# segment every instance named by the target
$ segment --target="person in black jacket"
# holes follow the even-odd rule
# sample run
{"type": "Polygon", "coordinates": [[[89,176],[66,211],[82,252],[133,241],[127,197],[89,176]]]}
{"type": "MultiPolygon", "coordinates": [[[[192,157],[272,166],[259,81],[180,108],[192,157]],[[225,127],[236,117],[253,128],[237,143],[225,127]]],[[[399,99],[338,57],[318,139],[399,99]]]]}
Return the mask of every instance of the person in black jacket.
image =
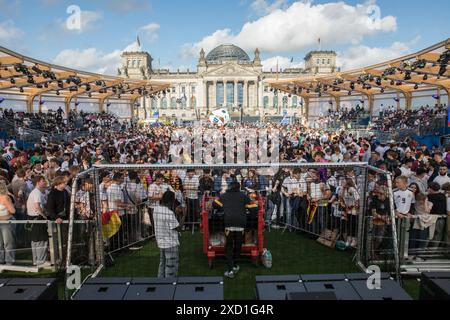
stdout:
{"type": "Polygon", "coordinates": [[[224,221],[226,240],[226,246],[225,250],[228,268],[228,271],[225,272],[225,276],[229,278],[234,278],[236,274],[240,269],[236,262],[236,261],[240,256],[243,240],[243,236],[247,220],[246,213],[246,209],[257,207],[246,194],[240,192],[240,184],[237,182],[232,182],[229,190],[214,201],[213,206],[216,208],[222,208],[224,212],[224,221]]]}
{"type": "Polygon", "coordinates": [[[67,219],[69,217],[70,205],[70,197],[68,192],[66,189],[67,181],[66,177],[62,176],[57,176],[53,181],[51,190],[48,195],[46,205],[46,211],[48,220],[56,221],[57,224],[61,224],[63,220],[67,219]]]}

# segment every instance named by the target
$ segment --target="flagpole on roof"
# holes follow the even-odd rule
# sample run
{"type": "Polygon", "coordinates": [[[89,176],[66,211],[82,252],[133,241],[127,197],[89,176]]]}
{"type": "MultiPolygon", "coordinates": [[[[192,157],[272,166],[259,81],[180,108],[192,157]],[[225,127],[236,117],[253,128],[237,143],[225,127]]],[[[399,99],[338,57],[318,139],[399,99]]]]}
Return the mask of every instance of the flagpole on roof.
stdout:
{"type": "Polygon", "coordinates": [[[276,68],[277,70],[276,78],[278,81],[279,77],[279,66],[278,57],[277,60],[277,66],[276,68]]]}

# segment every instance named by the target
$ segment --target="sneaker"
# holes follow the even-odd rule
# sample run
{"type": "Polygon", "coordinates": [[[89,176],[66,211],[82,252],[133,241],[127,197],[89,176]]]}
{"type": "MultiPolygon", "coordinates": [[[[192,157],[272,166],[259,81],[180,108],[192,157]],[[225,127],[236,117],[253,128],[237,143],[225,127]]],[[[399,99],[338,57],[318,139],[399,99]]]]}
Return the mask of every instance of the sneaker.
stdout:
{"type": "Polygon", "coordinates": [[[224,273],[224,276],[228,278],[233,279],[235,277],[235,273],[232,271],[228,271],[224,273]]]}
{"type": "Polygon", "coordinates": [[[37,267],[42,268],[47,268],[52,266],[53,265],[49,262],[43,262],[45,263],[37,264],[37,267]]]}
{"type": "Polygon", "coordinates": [[[240,267],[238,265],[236,266],[232,269],[232,270],[234,274],[236,274],[240,271],[240,267]]]}
{"type": "Polygon", "coordinates": [[[280,226],[275,224],[270,227],[273,229],[280,229],[280,226]]]}

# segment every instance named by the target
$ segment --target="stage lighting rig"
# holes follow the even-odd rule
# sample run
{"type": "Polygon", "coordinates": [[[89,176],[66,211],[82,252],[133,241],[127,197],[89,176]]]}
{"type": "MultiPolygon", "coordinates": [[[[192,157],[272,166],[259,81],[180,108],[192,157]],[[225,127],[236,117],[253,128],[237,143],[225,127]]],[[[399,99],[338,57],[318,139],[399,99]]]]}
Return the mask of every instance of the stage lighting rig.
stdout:
{"type": "Polygon", "coordinates": [[[34,65],[31,69],[36,73],[40,75],[41,74],[44,72],[36,65],[34,65]]]}
{"type": "Polygon", "coordinates": [[[385,77],[390,75],[394,75],[397,71],[397,68],[393,67],[389,67],[391,68],[386,68],[388,69],[384,70],[383,75],[385,77]]]}
{"type": "Polygon", "coordinates": [[[404,80],[406,81],[411,80],[411,72],[410,71],[406,71],[405,74],[404,80]]]}
{"type": "Polygon", "coordinates": [[[443,76],[446,73],[447,69],[448,62],[450,61],[450,50],[447,50],[443,53],[442,53],[440,57],[437,62],[438,62],[440,66],[439,75],[439,76],[443,76]]]}
{"type": "Polygon", "coordinates": [[[18,63],[20,64],[15,64],[14,67],[15,71],[18,72],[19,72],[25,75],[30,75],[30,73],[28,69],[25,65],[18,63]]]}

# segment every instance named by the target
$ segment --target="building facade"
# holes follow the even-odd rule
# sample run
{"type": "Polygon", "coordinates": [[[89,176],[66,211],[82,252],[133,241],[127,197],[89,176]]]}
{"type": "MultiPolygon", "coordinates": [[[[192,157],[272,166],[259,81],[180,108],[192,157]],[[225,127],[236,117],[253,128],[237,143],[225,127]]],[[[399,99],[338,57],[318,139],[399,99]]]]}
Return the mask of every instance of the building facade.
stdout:
{"type": "Polygon", "coordinates": [[[152,69],[152,58],[149,53],[143,51],[131,52],[123,52],[122,57],[122,66],[118,71],[119,75],[134,79],[150,79],[157,81],[172,83],[170,89],[153,97],[142,98],[138,108],[137,113],[140,119],[148,119],[156,117],[163,117],[187,120],[204,119],[212,110],[225,107],[233,117],[250,117],[279,116],[283,115],[298,116],[302,115],[302,98],[297,96],[284,94],[270,89],[267,83],[277,79],[282,80],[307,76],[334,73],[336,69],[336,53],[332,51],[312,51],[305,58],[305,69],[300,68],[280,70],[263,71],[259,49],[254,50],[254,58],[250,59],[247,53],[239,47],[229,44],[225,44],[217,47],[206,55],[203,49],[201,50],[196,71],[179,71],[174,72],[166,69],[152,69]]]}

